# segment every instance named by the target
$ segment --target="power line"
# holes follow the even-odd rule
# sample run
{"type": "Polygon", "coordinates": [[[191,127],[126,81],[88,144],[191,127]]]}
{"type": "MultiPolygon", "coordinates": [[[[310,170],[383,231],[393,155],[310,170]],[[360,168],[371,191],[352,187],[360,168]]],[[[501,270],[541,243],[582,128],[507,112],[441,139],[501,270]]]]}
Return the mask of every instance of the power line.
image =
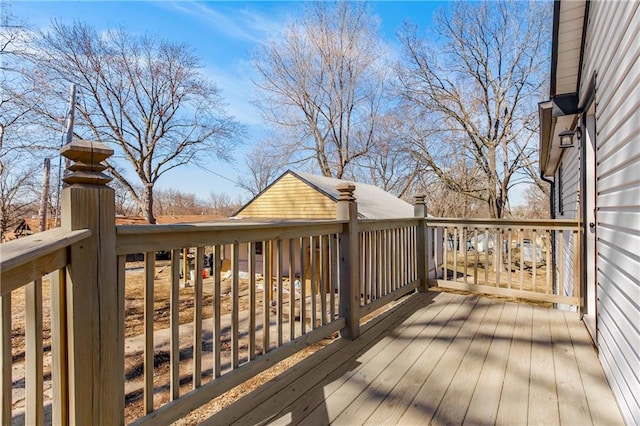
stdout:
{"type": "Polygon", "coordinates": [[[198,165],[198,167],[225,180],[239,186],[243,186],[238,182],[226,176],[211,170],[201,165],[198,165]]]}

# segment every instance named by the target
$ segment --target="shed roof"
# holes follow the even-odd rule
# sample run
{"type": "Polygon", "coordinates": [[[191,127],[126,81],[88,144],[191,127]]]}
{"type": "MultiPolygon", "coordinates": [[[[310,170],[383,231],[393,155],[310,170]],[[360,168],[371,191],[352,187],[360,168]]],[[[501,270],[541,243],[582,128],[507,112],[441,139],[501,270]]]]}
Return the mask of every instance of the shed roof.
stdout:
{"type": "Polygon", "coordinates": [[[358,212],[361,217],[367,219],[384,219],[413,217],[414,213],[414,207],[408,203],[374,185],[344,180],[299,172],[287,171],[324,193],[333,200],[337,202],[339,195],[337,188],[338,185],[345,182],[352,182],[355,186],[354,196],[358,205],[358,212]]]}

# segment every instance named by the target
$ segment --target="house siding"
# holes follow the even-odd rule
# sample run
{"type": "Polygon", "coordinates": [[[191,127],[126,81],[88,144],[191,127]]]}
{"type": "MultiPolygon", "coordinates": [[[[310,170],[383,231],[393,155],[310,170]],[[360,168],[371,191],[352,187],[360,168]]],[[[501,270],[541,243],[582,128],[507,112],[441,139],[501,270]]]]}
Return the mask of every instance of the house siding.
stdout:
{"type": "MultiPolygon", "coordinates": [[[[579,207],[578,203],[580,182],[580,160],[579,149],[574,147],[568,150],[564,150],[557,173],[562,175],[556,178],[562,181],[561,190],[558,190],[556,195],[557,199],[554,205],[557,206],[556,217],[564,219],[577,219],[578,215],[579,207]]],[[[564,232],[562,233],[556,233],[557,242],[556,247],[561,243],[564,250],[555,253],[557,276],[562,277],[562,281],[558,284],[563,290],[564,296],[573,296],[575,284],[574,281],[574,275],[568,271],[574,271],[574,237],[573,233],[564,232]],[[562,275],[560,269],[565,272],[562,275]]],[[[562,305],[558,308],[567,309],[575,309],[568,305],[562,305]]]]}
{"type": "Polygon", "coordinates": [[[291,219],[295,218],[316,219],[336,219],[336,202],[327,196],[291,174],[285,174],[279,180],[248,204],[237,215],[241,217],[260,218],[274,218],[291,219]]]}
{"type": "Polygon", "coordinates": [[[640,245],[640,40],[640,2],[591,2],[585,41],[580,95],[586,92],[593,76],[595,76],[596,128],[596,154],[597,282],[598,343],[601,362],[627,424],[640,424],[640,322],[640,258],[638,249],[640,245]]]}

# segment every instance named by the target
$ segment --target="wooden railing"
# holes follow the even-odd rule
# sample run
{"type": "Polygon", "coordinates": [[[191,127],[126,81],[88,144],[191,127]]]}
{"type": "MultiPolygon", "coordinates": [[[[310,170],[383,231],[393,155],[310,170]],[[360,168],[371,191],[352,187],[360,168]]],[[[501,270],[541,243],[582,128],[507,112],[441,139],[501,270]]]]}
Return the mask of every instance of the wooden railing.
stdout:
{"type": "Polygon", "coordinates": [[[438,242],[443,254],[442,268],[438,275],[437,286],[442,287],[537,301],[576,306],[580,304],[580,293],[579,266],[581,249],[579,223],[573,220],[526,220],[454,219],[428,218],[429,227],[440,229],[443,236],[438,242]]]}
{"type": "MultiPolygon", "coordinates": [[[[126,353],[126,358],[134,358],[142,352],[142,378],[126,382],[128,400],[134,402],[141,389],[145,415],[136,424],[167,424],[307,346],[344,328],[346,320],[338,315],[340,301],[337,241],[344,228],[345,221],[310,221],[265,223],[230,221],[217,224],[127,226],[117,227],[118,281],[128,295],[138,286],[134,274],[127,271],[126,254],[144,253],[144,270],[138,273],[142,279],[144,323],[140,352],[134,349],[126,353]],[[181,302],[193,303],[191,318],[180,320],[181,302]],[[158,315],[161,311],[169,314],[168,324],[158,329],[158,315]],[[161,250],[171,252],[170,261],[156,261],[156,253],[161,250]],[[169,370],[167,374],[157,359],[167,353],[169,370]],[[185,253],[193,258],[180,273],[185,253]],[[160,267],[167,270],[165,283],[157,271],[160,267]],[[213,260],[213,265],[204,266],[204,258],[213,260]],[[161,291],[164,284],[169,291],[161,291]]],[[[133,347],[137,337],[127,339],[127,347],[133,347]]],[[[128,370],[139,368],[134,362],[128,370]]],[[[131,322],[126,316],[119,321],[131,322]]]]}
{"type": "Polygon", "coordinates": [[[422,219],[406,219],[402,220],[371,220],[361,221],[359,225],[360,255],[360,312],[363,316],[415,289],[420,285],[420,277],[418,273],[417,250],[417,235],[422,219]]]}
{"type": "Polygon", "coordinates": [[[0,283],[2,338],[0,354],[1,389],[0,419],[3,424],[22,422],[43,425],[46,407],[51,408],[53,424],[122,424],[126,420],[138,424],[170,423],[316,341],[339,334],[345,339],[357,338],[364,318],[403,295],[435,285],[563,303],[576,303],[577,295],[564,296],[555,284],[574,274],[577,263],[557,262],[557,272],[541,268],[552,263],[549,246],[542,246],[540,260],[537,249],[541,234],[551,238],[575,238],[574,252],[557,254],[560,259],[575,257],[579,247],[577,227],[573,222],[521,222],[467,221],[427,218],[424,196],[416,197],[414,218],[391,220],[359,220],[353,184],[340,185],[335,221],[231,221],[207,224],[115,226],[114,197],[101,163],[113,152],[99,143],[77,141],[63,148],[63,154],[72,160],[62,197],[62,228],[0,245],[0,283]],[[25,314],[25,349],[19,349],[12,321],[25,314]],[[51,324],[51,362],[42,344],[43,324],[51,324]],[[26,385],[25,407],[13,406],[24,381],[26,385]],[[52,391],[42,389],[51,369],[52,391]],[[494,243],[482,252],[480,240],[489,241],[492,234],[494,243]],[[527,241],[532,241],[532,259],[524,249],[527,241]],[[10,303],[24,297],[24,309],[10,303]],[[50,315],[42,301],[51,299],[50,315]],[[42,294],[43,283],[52,289],[42,294]],[[27,354],[24,363],[18,353],[27,354]]]}
{"type": "Polygon", "coordinates": [[[51,410],[53,424],[67,423],[67,399],[68,377],[63,360],[68,356],[66,342],[66,278],[65,269],[69,263],[69,248],[86,240],[92,233],[88,230],[69,231],[62,229],[54,229],[5,244],[0,245],[1,272],[0,287],[0,319],[2,334],[0,345],[0,424],[11,424],[14,417],[22,417],[18,422],[30,425],[43,423],[45,405],[51,410]],[[43,345],[43,325],[45,321],[43,305],[43,276],[51,304],[46,320],[49,326],[50,345],[46,376],[51,378],[51,398],[44,398],[44,387],[45,367],[43,345]],[[13,392],[15,388],[24,389],[23,403],[13,411],[13,392]],[[13,304],[24,308],[18,310],[23,316],[14,315],[13,304]]]}

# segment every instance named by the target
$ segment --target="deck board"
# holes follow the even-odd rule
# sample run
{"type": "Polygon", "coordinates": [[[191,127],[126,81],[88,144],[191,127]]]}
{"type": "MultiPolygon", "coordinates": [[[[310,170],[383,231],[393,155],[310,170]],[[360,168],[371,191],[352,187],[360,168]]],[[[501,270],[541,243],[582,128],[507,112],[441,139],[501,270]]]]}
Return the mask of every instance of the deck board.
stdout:
{"type": "Polygon", "coordinates": [[[572,342],[567,325],[564,313],[561,312],[560,315],[553,315],[551,322],[551,328],[554,362],[560,419],[560,424],[588,424],[592,423],[590,413],[575,356],[572,342]]]}
{"type": "Polygon", "coordinates": [[[519,303],[517,312],[515,328],[512,338],[500,400],[496,423],[506,425],[527,423],[530,383],[531,351],[531,336],[533,310],[531,305],[519,303]]]}
{"type": "Polygon", "coordinates": [[[483,302],[488,304],[487,312],[465,355],[465,359],[453,378],[436,412],[433,420],[435,423],[462,424],[465,418],[466,410],[470,403],[488,353],[497,325],[495,319],[500,317],[504,304],[495,302],[490,299],[484,299],[483,302]]]}
{"type": "Polygon", "coordinates": [[[549,321],[549,311],[542,309],[534,309],[533,316],[532,345],[531,362],[532,361],[529,397],[528,423],[532,425],[559,425],[559,418],[558,405],[555,382],[556,378],[554,368],[553,353],[547,348],[551,347],[551,335],[549,321]]]}
{"type": "MultiPolygon", "coordinates": [[[[386,398],[408,371],[422,355],[432,339],[430,335],[431,330],[428,326],[435,318],[440,317],[448,321],[450,313],[444,309],[438,312],[438,316],[430,315],[423,316],[419,324],[414,324],[411,329],[397,340],[402,346],[401,352],[394,356],[388,368],[381,372],[366,388],[341,414],[336,420],[334,424],[363,424],[386,398]]],[[[455,303],[449,303],[447,308],[451,308],[455,303]]]]}
{"type": "MultiPolygon", "coordinates": [[[[428,327],[429,337],[425,343],[425,347],[420,356],[396,385],[393,390],[370,416],[366,422],[370,424],[396,424],[410,405],[426,379],[430,376],[441,357],[445,352],[445,347],[441,342],[447,338],[445,328],[428,327]]],[[[463,298],[457,297],[450,304],[440,317],[436,317],[430,324],[452,324],[451,319],[452,315],[460,316],[464,307],[462,303],[463,298]]],[[[457,321],[460,325],[464,321],[457,321]]]]}
{"type": "MultiPolygon", "coordinates": [[[[434,368],[433,373],[425,380],[409,406],[397,423],[402,424],[429,424],[435,415],[440,402],[444,396],[451,379],[459,367],[480,323],[486,312],[487,305],[477,306],[478,298],[466,298],[470,301],[474,299],[476,303],[468,303],[464,305],[468,310],[462,318],[453,318],[442,328],[445,330],[450,327],[454,331],[445,334],[445,339],[436,343],[442,346],[443,352],[434,368]]],[[[445,418],[441,423],[445,424],[449,421],[445,418]]],[[[443,412],[443,417],[447,417],[447,413],[443,412]]]]}
{"type": "Polygon", "coordinates": [[[497,324],[488,353],[483,364],[481,373],[476,384],[472,398],[465,415],[464,424],[488,424],[495,423],[500,400],[501,388],[505,376],[507,361],[505,354],[509,354],[517,311],[517,305],[513,303],[505,303],[500,316],[496,318],[497,324]],[[495,388],[500,385],[500,389],[495,388]]]}
{"type": "MultiPolygon", "coordinates": [[[[411,336],[416,334],[416,329],[422,329],[432,320],[429,311],[424,312],[410,326],[405,328],[403,332],[394,334],[389,344],[385,346],[383,350],[369,351],[370,357],[362,357],[358,359],[360,365],[349,378],[349,380],[344,381],[339,388],[333,390],[331,386],[325,387],[326,402],[318,406],[314,411],[304,418],[304,424],[322,424],[321,420],[326,417],[330,423],[335,421],[337,424],[354,424],[349,419],[348,412],[342,420],[336,422],[338,417],[346,409],[355,403],[356,399],[361,395],[368,397],[369,393],[365,391],[368,384],[373,382],[378,376],[400,353],[409,344],[411,336]]],[[[453,301],[440,305],[444,309],[436,311],[446,314],[454,305],[453,301]]]]}
{"type": "Polygon", "coordinates": [[[623,424],[622,420],[586,331],[577,314],[484,298],[443,293],[419,293],[410,297],[390,315],[367,329],[359,339],[323,349],[287,372],[208,419],[207,424],[331,424],[341,425],[374,424],[623,424]]]}

